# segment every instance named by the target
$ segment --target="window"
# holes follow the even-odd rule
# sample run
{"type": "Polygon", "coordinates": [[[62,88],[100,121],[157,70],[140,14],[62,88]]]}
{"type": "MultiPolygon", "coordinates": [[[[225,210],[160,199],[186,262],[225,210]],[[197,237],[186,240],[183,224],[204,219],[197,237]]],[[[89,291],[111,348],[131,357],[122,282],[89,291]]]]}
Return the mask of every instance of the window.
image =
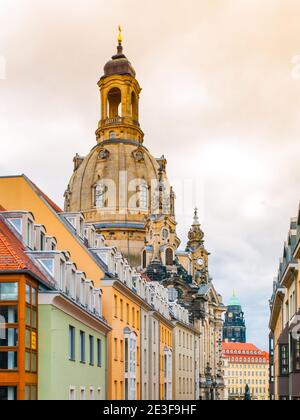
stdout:
{"type": "Polygon", "coordinates": [[[124,362],[124,341],[122,340],[120,340],[120,361],[123,362],[124,362]]]}
{"type": "Polygon", "coordinates": [[[106,205],[106,199],[107,187],[101,183],[100,183],[96,185],[94,189],[94,206],[100,208],[104,208],[106,205]]]}
{"type": "Polygon", "coordinates": [[[94,364],[94,338],[93,336],[89,336],[89,345],[90,349],[89,347],[90,352],[89,350],[90,356],[90,365],[93,366],[94,364]]]}
{"type": "Polygon", "coordinates": [[[39,259],[39,261],[46,270],[51,276],[54,276],[54,260],[52,259],[39,259]]]}
{"type": "Polygon", "coordinates": [[[109,138],[111,139],[115,139],[116,137],[116,132],[114,131],[110,131],[109,134],[109,138]]]}
{"type": "Polygon", "coordinates": [[[40,249],[42,252],[45,248],[45,235],[42,231],[40,237],[40,249]]]}
{"type": "Polygon", "coordinates": [[[117,318],[118,316],[118,299],[116,295],[114,297],[114,317],[117,318]]]}
{"type": "Polygon", "coordinates": [[[65,263],[62,259],[60,262],[60,289],[63,291],[67,290],[66,289],[66,268],[65,263]]]}
{"type": "Polygon", "coordinates": [[[86,392],[84,387],[81,387],[80,390],[80,400],[82,401],[86,400],[86,392]]]}
{"type": "Polygon", "coordinates": [[[37,389],[36,385],[26,385],[25,388],[25,400],[30,401],[36,401],[37,399],[37,389]]]}
{"type": "Polygon", "coordinates": [[[97,393],[97,400],[99,400],[99,402],[102,398],[101,388],[98,388],[97,393]]]}
{"type": "Polygon", "coordinates": [[[178,291],[174,288],[176,287],[172,287],[168,289],[168,293],[169,299],[171,302],[176,302],[178,299],[178,295],[179,297],[178,291]]]}
{"type": "Polygon", "coordinates": [[[169,238],[169,233],[168,229],[164,228],[162,231],[162,237],[165,241],[166,240],[169,238]]]}
{"type": "Polygon", "coordinates": [[[102,366],[102,343],[101,339],[97,339],[97,366],[100,367],[102,366]]]}
{"type": "Polygon", "coordinates": [[[16,328],[5,328],[7,327],[2,328],[0,323],[0,347],[17,347],[18,345],[18,329],[16,328]]]}
{"type": "Polygon", "coordinates": [[[140,208],[145,209],[149,208],[148,207],[148,186],[144,184],[140,188],[139,200],[140,202],[140,208]]]}
{"type": "Polygon", "coordinates": [[[74,361],[75,361],[75,328],[71,326],[69,326],[69,360],[74,361]]]}
{"type": "Polygon", "coordinates": [[[17,387],[15,386],[7,387],[9,386],[0,386],[0,401],[16,401],[17,399],[17,387]]]}
{"type": "Polygon", "coordinates": [[[27,227],[27,244],[29,248],[32,248],[32,244],[33,224],[31,220],[28,220],[27,227]]]}
{"type": "Polygon", "coordinates": [[[89,398],[91,401],[95,399],[94,390],[94,389],[92,386],[90,389],[90,398],[89,398]]]}
{"type": "Polygon", "coordinates": [[[18,310],[17,306],[0,306],[0,325],[1,323],[10,324],[14,324],[18,323],[18,310]]]}
{"type": "Polygon", "coordinates": [[[7,352],[3,351],[0,351],[0,370],[17,370],[18,366],[17,359],[18,359],[18,355],[17,351],[11,351],[7,352]]]}
{"type": "Polygon", "coordinates": [[[118,359],[118,339],[116,338],[114,338],[114,360],[117,361],[118,359]]]}
{"type": "Polygon", "coordinates": [[[293,340],[292,345],[293,363],[293,370],[296,372],[300,372],[300,339],[296,339],[298,340],[293,340]]]}
{"type": "Polygon", "coordinates": [[[120,301],[120,317],[121,321],[123,321],[124,315],[124,306],[122,298],[120,301]]]}
{"type": "Polygon", "coordinates": [[[75,387],[70,387],[69,392],[69,400],[72,401],[76,400],[76,391],[75,387]]]}
{"type": "Polygon", "coordinates": [[[81,331],[80,332],[80,361],[81,363],[85,363],[85,332],[81,331]]]}
{"type": "Polygon", "coordinates": [[[144,250],[142,255],[143,261],[143,267],[144,269],[147,268],[147,254],[146,250],[144,250]]]}
{"type": "Polygon", "coordinates": [[[25,288],[26,294],[25,323],[26,321],[25,340],[26,349],[25,358],[25,370],[28,372],[36,373],[37,371],[38,331],[37,333],[37,329],[37,292],[36,288],[32,285],[27,283],[25,288]]]}
{"type": "Polygon", "coordinates": [[[147,322],[147,315],[144,315],[144,328],[143,326],[144,338],[146,341],[148,333],[147,322]]]}
{"type": "Polygon", "coordinates": [[[289,373],[289,346],[284,344],[279,346],[280,356],[280,375],[288,375],[289,373]]]}
{"type": "Polygon", "coordinates": [[[169,247],[166,251],[166,265],[169,266],[173,266],[173,250],[170,248],[169,247]]]}
{"type": "Polygon", "coordinates": [[[8,219],[9,221],[14,227],[18,232],[18,233],[22,235],[22,218],[11,218],[13,219],[8,219]]]}
{"type": "Polygon", "coordinates": [[[1,282],[0,285],[0,301],[17,301],[18,299],[18,283],[14,283],[10,282],[11,283],[5,282],[7,283],[1,282]]]}

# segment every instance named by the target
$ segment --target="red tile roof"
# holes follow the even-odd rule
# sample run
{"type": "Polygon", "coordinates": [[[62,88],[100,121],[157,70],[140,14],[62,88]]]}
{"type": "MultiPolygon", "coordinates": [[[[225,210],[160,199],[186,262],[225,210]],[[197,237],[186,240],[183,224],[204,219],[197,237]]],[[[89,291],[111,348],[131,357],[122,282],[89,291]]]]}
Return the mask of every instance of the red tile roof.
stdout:
{"type": "Polygon", "coordinates": [[[248,358],[252,358],[257,359],[261,358],[265,361],[269,360],[269,354],[257,348],[254,344],[248,343],[241,343],[223,342],[222,345],[223,350],[225,359],[226,357],[232,357],[237,359],[236,361],[240,363],[239,360],[242,356],[242,358],[247,357],[247,364],[248,362],[248,358]]]}
{"type": "Polygon", "coordinates": [[[37,276],[43,281],[49,284],[47,277],[40,271],[26,254],[25,255],[26,248],[7,226],[3,220],[3,219],[0,215],[0,276],[2,271],[13,271],[26,270],[30,271],[37,276]]]}

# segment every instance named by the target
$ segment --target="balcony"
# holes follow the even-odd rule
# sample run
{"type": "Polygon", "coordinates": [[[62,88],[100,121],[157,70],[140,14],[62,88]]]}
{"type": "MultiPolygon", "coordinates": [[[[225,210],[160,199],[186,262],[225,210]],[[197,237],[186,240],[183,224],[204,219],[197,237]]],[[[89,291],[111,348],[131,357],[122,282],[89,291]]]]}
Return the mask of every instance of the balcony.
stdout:
{"type": "Polygon", "coordinates": [[[138,127],[140,127],[139,121],[133,120],[129,117],[128,118],[124,117],[117,116],[115,117],[107,118],[101,121],[101,127],[105,128],[106,127],[110,126],[114,126],[126,124],[132,124],[138,127]]]}
{"type": "Polygon", "coordinates": [[[124,118],[120,117],[116,116],[118,117],[108,118],[106,119],[101,122],[103,127],[107,126],[114,125],[119,125],[124,123],[124,118]]]}

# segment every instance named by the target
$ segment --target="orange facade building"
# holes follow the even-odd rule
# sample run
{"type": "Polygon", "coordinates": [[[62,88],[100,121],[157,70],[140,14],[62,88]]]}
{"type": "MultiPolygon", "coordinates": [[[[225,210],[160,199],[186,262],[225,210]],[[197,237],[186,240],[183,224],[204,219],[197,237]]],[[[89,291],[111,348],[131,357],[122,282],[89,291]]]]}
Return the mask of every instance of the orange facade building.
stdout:
{"type": "Polygon", "coordinates": [[[48,284],[48,280],[34,265],[26,255],[24,247],[10,231],[0,218],[0,385],[0,400],[36,400],[38,396],[37,392],[38,386],[38,283],[48,284]]]}

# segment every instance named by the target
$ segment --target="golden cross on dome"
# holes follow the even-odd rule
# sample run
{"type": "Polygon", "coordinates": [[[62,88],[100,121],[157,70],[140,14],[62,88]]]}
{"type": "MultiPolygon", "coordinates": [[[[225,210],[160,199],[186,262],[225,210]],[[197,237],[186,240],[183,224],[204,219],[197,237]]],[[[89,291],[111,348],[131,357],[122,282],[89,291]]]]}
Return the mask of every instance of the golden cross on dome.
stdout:
{"type": "Polygon", "coordinates": [[[120,24],[118,27],[119,32],[118,39],[119,46],[120,44],[121,46],[123,39],[122,32],[122,28],[120,24]]]}

